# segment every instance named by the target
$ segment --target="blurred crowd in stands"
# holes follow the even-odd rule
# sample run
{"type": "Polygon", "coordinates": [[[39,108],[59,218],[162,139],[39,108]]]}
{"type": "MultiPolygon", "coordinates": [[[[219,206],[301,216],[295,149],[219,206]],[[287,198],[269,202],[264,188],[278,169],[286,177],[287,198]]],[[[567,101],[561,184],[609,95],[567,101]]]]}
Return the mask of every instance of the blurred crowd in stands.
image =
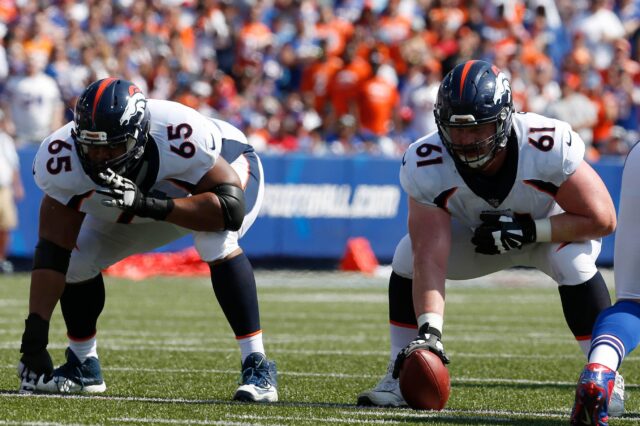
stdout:
{"type": "Polygon", "coordinates": [[[455,64],[473,58],[493,62],[510,76],[516,110],[540,113],[568,121],[589,145],[588,159],[595,161],[602,155],[623,155],[638,138],[638,121],[640,117],[640,0],[185,0],[47,0],[0,0],[0,99],[5,116],[3,126],[19,146],[38,143],[53,130],[71,118],[76,97],[91,80],[117,75],[137,83],[149,97],[176,100],[212,116],[223,118],[242,129],[259,152],[303,152],[317,155],[365,152],[398,157],[413,140],[434,130],[433,108],[440,80],[455,64]]]}

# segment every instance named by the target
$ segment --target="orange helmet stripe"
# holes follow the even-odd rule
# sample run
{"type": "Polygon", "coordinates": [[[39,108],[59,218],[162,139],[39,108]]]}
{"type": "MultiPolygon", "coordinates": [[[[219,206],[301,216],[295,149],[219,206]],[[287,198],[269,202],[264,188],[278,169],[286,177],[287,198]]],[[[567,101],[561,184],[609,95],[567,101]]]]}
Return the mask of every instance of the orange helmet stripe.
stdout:
{"type": "Polygon", "coordinates": [[[462,71],[460,85],[460,91],[459,95],[461,99],[462,98],[463,90],[464,92],[464,87],[466,80],[468,74],[471,68],[476,61],[477,60],[471,60],[466,63],[462,71]]]}
{"type": "Polygon", "coordinates": [[[113,81],[118,80],[115,78],[105,78],[100,84],[96,92],[96,95],[94,99],[92,110],[92,121],[95,121],[95,118],[96,108],[104,91],[113,81]]]}

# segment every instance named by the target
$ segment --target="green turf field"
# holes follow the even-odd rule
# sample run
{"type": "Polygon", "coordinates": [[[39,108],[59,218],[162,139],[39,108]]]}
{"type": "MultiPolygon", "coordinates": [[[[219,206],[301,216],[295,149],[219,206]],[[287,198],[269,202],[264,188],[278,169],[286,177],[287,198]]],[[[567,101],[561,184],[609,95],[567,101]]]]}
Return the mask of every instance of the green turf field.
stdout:
{"type": "MultiPolygon", "coordinates": [[[[451,359],[452,392],[446,410],[437,413],[400,409],[365,409],[354,406],[358,392],[374,385],[382,374],[388,361],[387,280],[353,274],[318,272],[274,272],[258,270],[257,275],[267,353],[278,363],[280,402],[269,406],[230,402],[239,374],[239,352],[207,279],[161,278],[137,282],[107,278],[107,303],[99,324],[99,352],[108,391],[100,396],[19,396],[15,369],[27,306],[29,275],[0,276],[0,424],[176,424],[217,425],[416,424],[443,425],[485,424],[546,425],[566,424],[573,401],[574,384],[585,361],[564,321],[556,286],[543,275],[533,271],[510,271],[470,282],[451,282],[448,286],[444,344],[451,359]]],[[[636,356],[629,357],[622,370],[628,386],[627,414],[621,419],[611,419],[611,425],[636,424],[640,423],[640,365],[636,356]]],[[[67,338],[58,309],[52,319],[49,348],[56,364],[61,362],[67,338]]]]}

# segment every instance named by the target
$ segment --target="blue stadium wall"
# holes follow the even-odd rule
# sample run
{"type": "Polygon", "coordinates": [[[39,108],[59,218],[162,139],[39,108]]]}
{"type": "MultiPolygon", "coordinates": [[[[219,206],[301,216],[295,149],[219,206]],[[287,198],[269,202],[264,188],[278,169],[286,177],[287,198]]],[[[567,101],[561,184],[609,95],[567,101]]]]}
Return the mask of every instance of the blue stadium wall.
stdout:
{"type": "MultiPolygon", "coordinates": [[[[265,198],[261,214],[241,243],[250,258],[289,258],[335,260],[342,258],[348,238],[361,236],[368,239],[378,259],[385,264],[390,262],[397,242],[406,232],[407,200],[398,183],[399,160],[368,156],[338,157],[315,157],[299,154],[290,154],[285,156],[262,156],[266,182],[265,198]]],[[[27,197],[19,203],[19,228],[13,232],[9,255],[19,257],[31,257],[37,238],[38,214],[42,193],[35,184],[29,167],[23,167],[22,176],[27,197]]],[[[599,161],[594,167],[608,187],[617,207],[618,203],[623,159],[616,158],[599,161]]],[[[613,235],[604,239],[599,263],[605,267],[613,264],[613,235]]],[[[188,237],[158,249],[162,251],[176,251],[192,245],[192,240],[188,237]]],[[[35,149],[27,148],[20,152],[21,165],[32,165],[35,149]]]]}

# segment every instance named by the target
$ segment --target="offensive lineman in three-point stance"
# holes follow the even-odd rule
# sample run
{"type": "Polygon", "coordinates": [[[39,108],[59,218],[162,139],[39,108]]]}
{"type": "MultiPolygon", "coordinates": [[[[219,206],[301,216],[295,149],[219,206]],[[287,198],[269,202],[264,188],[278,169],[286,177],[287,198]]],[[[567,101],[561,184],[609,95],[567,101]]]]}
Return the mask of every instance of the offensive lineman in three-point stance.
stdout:
{"type": "Polygon", "coordinates": [[[265,358],[255,281],[251,265],[237,242],[254,222],[262,202],[264,187],[262,167],[258,157],[241,132],[226,122],[207,118],[190,108],[175,102],[147,99],[132,82],[108,77],[86,87],[76,104],[74,120],[56,131],[41,143],[34,164],[35,181],[45,194],[41,205],[38,242],[35,252],[29,307],[21,348],[22,355],[18,368],[22,392],[102,392],[106,389],[97,355],[96,324],[105,302],[105,288],[101,271],[129,255],[154,249],[191,232],[200,256],[209,264],[214,291],[240,346],[242,362],[242,379],[233,399],[245,401],[272,402],[278,399],[275,364],[265,358]],[[47,350],[49,321],[59,300],[69,339],[65,363],[55,370],[47,350]]]}

